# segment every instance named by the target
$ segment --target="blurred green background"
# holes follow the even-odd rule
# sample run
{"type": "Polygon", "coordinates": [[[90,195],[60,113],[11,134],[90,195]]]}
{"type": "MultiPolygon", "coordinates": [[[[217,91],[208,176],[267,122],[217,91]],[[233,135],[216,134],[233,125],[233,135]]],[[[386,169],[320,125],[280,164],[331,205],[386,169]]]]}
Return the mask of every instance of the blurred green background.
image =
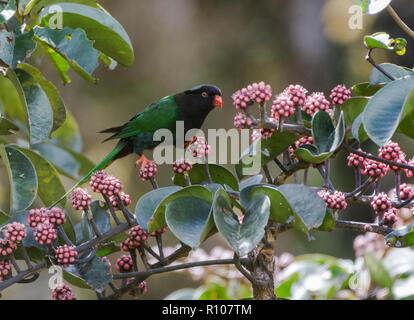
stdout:
{"type": "MultiPolygon", "coordinates": [[[[58,87],[67,106],[78,122],[83,139],[83,153],[97,163],[114,147],[112,142],[100,144],[104,137],[96,133],[105,128],[123,123],[152,102],[170,93],[178,92],[198,84],[209,83],[219,86],[223,92],[224,106],[222,112],[212,111],[203,128],[232,128],[235,113],[231,99],[232,93],[250,83],[262,80],[272,85],[274,95],[293,82],[301,84],[311,91],[323,91],[327,96],[334,86],[340,83],[348,85],[368,81],[371,66],[363,59],[366,53],[362,39],[363,35],[378,31],[386,31],[393,37],[405,36],[386,12],[373,16],[363,16],[363,30],[351,30],[347,24],[351,16],[348,11],[354,0],[293,0],[289,1],[275,0],[208,0],[126,0],[118,1],[100,0],[101,4],[124,26],[132,41],[135,52],[135,64],[129,68],[118,66],[113,72],[101,67],[96,74],[100,80],[98,86],[88,83],[72,73],[72,83],[64,86],[49,62],[34,55],[31,61],[58,87]]],[[[313,232],[315,240],[309,241],[301,234],[291,230],[277,240],[277,255],[287,251],[295,255],[313,252],[325,253],[344,258],[353,258],[352,240],[357,234],[346,231],[337,231],[330,233],[313,232]]],[[[126,192],[131,194],[133,209],[138,198],[152,188],[138,179],[138,171],[134,166],[136,157],[130,156],[116,162],[107,170],[124,182],[126,192]]],[[[148,293],[141,299],[161,299],[179,288],[199,286],[185,272],[151,277],[148,282],[148,293]]],[[[4,299],[50,299],[51,293],[48,284],[49,275],[44,271],[39,280],[32,284],[14,286],[3,292],[4,299]]],[[[345,154],[340,154],[332,167],[334,185],[341,190],[350,191],[353,186],[353,172],[345,166],[345,154]]],[[[393,0],[393,6],[409,26],[414,26],[414,3],[410,0],[393,0]]],[[[373,221],[373,214],[367,206],[351,205],[341,217],[363,221],[373,221]]],[[[390,61],[410,67],[414,67],[410,40],[406,56],[398,57],[384,53],[374,54],[378,62],[390,61]]],[[[0,171],[1,182],[0,205],[7,207],[8,195],[6,174],[3,167],[0,171]]],[[[165,166],[159,169],[158,181],[161,186],[170,185],[171,167],[165,166]]],[[[409,140],[399,136],[395,139],[402,143],[403,148],[410,158],[414,155],[414,147],[409,140]]],[[[216,245],[226,245],[217,234],[202,246],[207,250],[216,245]]],[[[316,172],[310,171],[310,185],[320,185],[322,181],[316,172]]],[[[95,298],[94,294],[84,290],[74,289],[79,298],[95,298]]],[[[384,190],[388,190],[393,183],[391,174],[383,184],[384,190]]],[[[376,147],[368,143],[364,148],[376,153],[376,147]]],[[[169,234],[167,243],[173,246],[176,242],[169,234]]],[[[69,187],[74,183],[66,179],[65,183],[69,187]]],[[[71,211],[75,222],[79,218],[71,211]]],[[[111,257],[114,266],[117,255],[111,257]]]]}

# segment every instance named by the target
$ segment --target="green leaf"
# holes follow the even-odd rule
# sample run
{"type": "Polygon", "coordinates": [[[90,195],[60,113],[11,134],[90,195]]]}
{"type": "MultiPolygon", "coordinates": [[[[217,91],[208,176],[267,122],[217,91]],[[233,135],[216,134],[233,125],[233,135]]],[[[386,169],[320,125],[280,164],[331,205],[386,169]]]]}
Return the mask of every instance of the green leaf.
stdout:
{"type": "Polygon", "coordinates": [[[313,190],[306,186],[298,184],[286,184],[277,188],[284,196],[290,205],[292,209],[303,221],[309,230],[312,229],[319,228],[322,224],[324,220],[326,212],[326,207],[325,203],[321,197],[313,190]]]}
{"type": "Polygon", "coordinates": [[[80,237],[77,237],[78,244],[86,242],[92,239],[93,239],[93,230],[89,222],[88,221],[87,214],[84,212],[83,211],[80,225],[81,232],[79,236],[80,237]]]}
{"type": "Polygon", "coordinates": [[[393,41],[387,33],[383,32],[378,32],[371,35],[367,36],[364,37],[364,45],[369,49],[373,49],[378,48],[388,50],[394,50],[393,41]]]}
{"type": "MultiPolygon", "coordinates": [[[[390,75],[397,79],[400,79],[409,76],[414,76],[414,71],[408,68],[402,67],[394,64],[388,63],[383,63],[379,66],[390,75]]],[[[370,74],[370,84],[371,86],[380,85],[386,84],[392,82],[392,80],[386,76],[376,68],[373,68],[370,74]]]]}
{"type": "Polygon", "coordinates": [[[373,254],[368,252],[364,254],[364,258],[365,264],[367,267],[369,271],[372,281],[376,283],[379,286],[383,288],[387,288],[391,290],[393,282],[392,278],[391,277],[382,264],[373,254]]]}
{"type": "Polygon", "coordinates": [[[241,156],[238,164],[236,164],[236,172],[239,179],[249,175],[254,175],[259,173],[262,166],[272,161],[299,138],[296,134],[289,132],[274,132],[270,139],[257,139],[250,145],[248,149],[243,152],[241,156]],[[258,164],[257,168],[253,168],[253,164],[258,164]]]}
{"type": "Polygon", "coordinates": [[[15,214],[28,208],[33,202],[36,196],[38,185],[36,173],[35,169],[31,161],[21,151],[9,146],[0,145],[0,155],[7,169],[8,174],[11,187],[10,196],[10,213],[15,214]]]}
{"type": "Polygon", "coordinates": [[[98,229],[102,234],[105,233],[111,229],[110,219],[110,215],[109,214],[106,210],[106,204],[105,206],[101,206],[102,202],[98,201],[100,200],[96,200],[91,202],[90,210],[95,221],[96,225],[98,229]]]}
{"type": "Polygon", "coordinates": [[[176,186],[170,186],[172,187],[159,188],[149,192],[143,195],[138,201],[136,205],[135,211],[135,215],[138,222],[145,230],[148,230],[148,223],[153,215],[159,204],[166,198],[173,193],[183,188],[176,186]]]}
{"type": "Polygon", "coordinates": [[[320,153],[328,152],[332,153],[336,151],[342,143],[345,135],[345,127],[343,114],[341,111],[341,115],[338,124],[336,128],[334,127],[331,119],[328,113],[324,111],[319,111],[313,116],[312,123],[312,133],[314,142],[318,149],[320,153]]]}
{"type": "Polygon", "coordinates": [[[91,289],[91,287],[90,286],[86,284],[85,280],[81,278],[75,266],[73,265],[68,265],[70,266],[66,268],[62,268],[63,278],[66,281],[70,284],[80,288],[87,289],[91,289]]]}
{"type": "Polygon", "coordinates": [[[352,126],[353,123],[356,118],[361,114],[368,103],[369,102],[369,98],[359,97],[356,97],[349,99],[342,104],[341,109],[342,109],[344,114],[344,118],[346,126],[352,126]]]}
{"type": "Polygon", "coordinates": [[[19,95],[25,113],[30,143],[33,144],[39,143],[45,140],[49,135],[53,126],[53,111],[47,96],[41,87],[31,75],[25,71],[20,69],[16,69],[15,72],[9,69],[7,75],[14,85],[19,95]]]}
{"type": "Polygon", "coordinates": [[[36,40],[44,43],[61,55],[68,62],[75,72],[76,72],[85,79],[93,83],[98,81],[91,75],[98,66],[98,60],[99,52],[93,48],[92,41],[88,40],[84,31],[79,28],[73,29],[66,27],[61,30],[55,30],[47,28],[36,27],[34,30],[36,38],[36,40]]]}
{"type": "Polygon", "coordinates": [[[57,71],[62,80],[64,84],[67,84],[71,82],[71,80],[67,74],[70,69],[70,66],[66,59],[45,43],[38,41],[37,43],[40,48],[41,48],[48,59],[50,60],[57,71]]]}
{"type": "MultiPolygon", "coordinates": [[[[238,182],[231,172],[225,168],[221,166],[213,164],[209,164],[209,169],[212,181],[220,184],[229,186],[233,190],[238,191],[239,189],[238,182]]],[[[203,164],[194,164],[192,168],[188,173],[190,180],[192,184],[196,184],[207,183],[207,180],[203,164]]],[[[176,174],[174,177],[174,184],[185,187],[186,183],[183,174],[176,174]]]]}
{"type": "Polygon", "coordinates": [[[158,205],[155,210],[153,215],[148,223],[148,232],[152,232],[158,229],[163,227],[167,225],[165,218],[165,211],[168,204],[172,201],[179,198],[186,197],[194,197],[205,200],[211,203],[212,199],[212,194],[209,189],[202,186],[190,186],[179,190],[171,194],[162,200],[158,205]]]}
{"type": "Polygon", "coordinates": [[[395,230],[385,236],[385,240],[388,246],[397,247],[397,248],[406,247],[414,245],[414,223],[405,226],[401,228],[395,230]]]}
{"type": "Polygon", "coordinates": [[[6,4],[2,3],[1,5],[0,3],[0,23],[6,22],[12,17],[13,17],[17,9],[16,5],[15,0],[8,0],[6,4]]]}
{"type": "MultiPolygon", "coordinates": [[[[2,73],[0,73],[0,108],[10,120],[14,121],[15,124],[19,126],[20,130],[24,131],[23,125],[25,122],[25,115],[19,94],[14,84],[8,77],[4,77],[2,73]]],[[[8,71],[14,73],[10,68],[8,71]]],[[[20,85],[17,79],[17,84],[21,87],[20,85]]]]}
{"type": "Polygon", "coordinates": [[[253,197],[244,215],[243,222],[241,225],[238,217],[234,212],[225,191],[221,189],[216,193],[213,204],[213,210],[214,220],[218,230],[232,248],[240,257],[244,256],[254,249],[264,236],[264,229],[268,222],[270,211],[270,200],[266,195],[260,194],[253,197]]]}
{"type": "Polygon", "coordinates": [[[46,7],[50,6],[54,4],[66,2],[71,3],[76,3],[84,5],[90,6],[97,9],[103,10],[103,8],[98,4],[96,0],[30,0],[24,7],[23,11],[24,15],[26,15],[30,14],[31,17],[37,16],[40,12],[42,10],[46,7]]]}
{"type": "Polygon", "coordinates": [[[0,135],[10,135],[14,133],[14,132],[11,131],[18,131],[19,129],[14,123],[7,119],[2,117],[0,117],[0,135]]]}
{"type": "Polygon", "coordinates": [[[51,143],[44,143],[40,144],[32,145],[32,149],[36,150],[53,164],[60,173],[72,179],[76,180],[85,175],[94,167],[94,164],[84,156],[82,154],[72,151],[69,149],[58,146],[51,143]]]}
{"type": "Polygon", "coordinates": [[[285,197],[277,188],[266,185],[260,185],[252,188],[249,197],[250,198],[258,194],[263,194],[269,197],[271,205],[270,210],[270,215],[269,219],[272,221],[282,223],[292,227],[308,235],[309,235],[308,227],[300,216],[293,210],[288,201],[285,197]]]}
{"type": "Polygon", "coordinates": [[[77,267],[80,277],[85,280],[86,284],[87,284],[93,289],[101,293],[107,287],[108,283],[112,281],[112,276],[109,272],[109,267],[108,263],[102,261],[100,257],[95,257],[90,261],[86,263],[80,264],[77,267]]]}
{"type": "Polygon", "coordinates": [[[1,30],[0,31],[0,61],[1,61],[7,66],[11,66],[13,63],[13,58],[15,39],[14,34],[4,29],[3,29],[1,30]]]}
{"type": "Polygon", "coordinates": [[[15,39],[14,51],[13,56],[13,61],[11,66],[14,70],[18,64],[23,62],[34,50],[36,46],[36,44],[33,40],[34,33],[33,30],[28,31],[30,32],[24,33],[20,33],[16,34],[15,39]]]}
{"type": "Polygon", "coordinates": [[[0,209],[0,225],[2,225],[6,223],[9,219],[10,218],[5,212],[0,209]]]}
{"type": "MultiPolygon", "coordinates": [[[[93,40],[95,48],[125,66],[131,66],[134,61],[134,55],[131,40],[119,22],[112,17],[107,12],[83,5],[70,3],[59,3],[57,4],[62,10],[62,19],[64,27],[76,28],[80,26],[86,32],[88,39],[93,40]]],[[[48,6],[41,13],[39,17],[43,25],[47,25],[46,21],[50,15],[48,6]]]]}
{"type": "Polygon", "coordinates": [[[363,13],[372,15],[377,13],[385,9],[391,2],[391,0],[356,0],[356,3],[362,7],[363,13]]]}
{"type": "Polygon", "coordinates": [[[329,152],[319,154],[318,150],[315,146],[308,144],[304,145],[303,145],[299,148],[295,149],[294,154],[300,159],[305,162],[310,163],[316,164],[321,163],[328,159],[333,154],[329,152]]]}
{"type": "Polygon", "coordinates": [[[35,79],[47,96],[48,99],[53,112],[53,126],[51,131],[53,132],[64,124],[66,119],[66,111],[64,103],[60,96],[58,91],[55,86],[51,82],[44,79],[41,73],[38,69],[31,65],[26,64],[22,64],[18,67],[31,75],[35,79]]]}
{"type": "Polygon", "coordinates": [[[179,240],[195,249],[201,244],[203,233],[207,233],[212,230],[204,230],[210,215],[212,203],[199,198],[191,197],[181,197],[172,201],[166,206],[165,217],[168,227],[179,240]]]}
{"type": "MultiPolygon", "coordinates": [[[[406,78],[396,80],[377,92],[371,99],[367,105],[362,115],[362,119],[365,130],[372,141],[378,145],[383,146],[389,141],[394,134],[399,124],[411,110],[404,110],[404,106],[406,105],[406,101],[414,87],[414,77],[408,77],[406,78]]],[[[411,104],[407,104],[408,108],[412,108],[411,104]]]]}
{"type": "MultiPolygon", "coordinates": [[[[377,91],[384,87],[384,85],[382,84],[369,84],[371,83],[367,82],[364,83],[357,84],[352,87],[352,90],[354,94],[354,95],[362,97],[370,97],[374,95],[377,91]]],[[[374,68],[373,70],[378,70],[374,68]]]]}
{"type": "Polygon", "coordinates": [[[325,231],[329,232],[334,230],[336,226],[335,220],[333,214],[329,208],[326,212],[324,219],[321,226],[317,229],[320,231],[325,231]]]}
{"type": "MultiPolygon", "coordinates": [[[[63,184],[56,170],[51,163],[35,152],[31,150],[23,148],[16,148],[21,152],[30,160],[36,171],[37,178],[38,182],[38,194],[42,201],[45,206],[50,206],[58,199],[65,194],[65,189],[63,184]]],[[[65,202],[62,202],[63,207],[65,202]]]]}
{"type": "Polygon", "coordinates": [[[97,256],[99,257],[103,257],[113,253],[117,252],[121,250],[119,244],[113,241],[110,242],[106,243],[105,243],[99,246],[99,248],[96,253],[97,256]]]}

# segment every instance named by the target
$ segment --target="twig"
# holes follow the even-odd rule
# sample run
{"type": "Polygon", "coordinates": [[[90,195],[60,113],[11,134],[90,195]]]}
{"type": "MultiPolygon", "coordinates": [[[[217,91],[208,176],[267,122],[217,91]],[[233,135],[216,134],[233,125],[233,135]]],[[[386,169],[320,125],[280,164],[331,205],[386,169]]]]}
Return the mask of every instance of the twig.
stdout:
{"type": "Polygon", "coordinates": [[[235,266],[244,277],[252,284],[257,284],[257,282],[255,280],[248,271],[244,269],[244,268],[241,264],[240,260],[237,254],[235,252],[234,255],[233,261],[235,266]]]}
{"type": "Polygon", "coordinates": [[[210,172],[209,167],[209,165],[207,161],[206,160],[203,164],[206,177],[208,184],[212,184],[213,183],[210,172]]]}
{"type": "Polygon", "coordinates": [[[153,175],[150,179],[150,181],[152,185],[153,189],[158,189],[158,185],[154,176],[153,175]]]}
{"type": "Polygon", "coordinates": [[[356,149],[346,144],[343,144],[343,147],[350,152],[361,156],[368,159],[375,160],[375,161],[380,162],[403,169],[407,169],[413,171],[414,171],[414,166],[408,165],[403,163],[399,163],[389,160],[378,157],[356,149]]]}
{"type": "Polygon", "coordinates": [[[397,79],[391,75],[387,72],[373,60],[372,55],[371,57],[372,51],[374,49],[369,49],[365,58],[366,60],[367,61],[372,65],[379,71],[382,73],[391,80],[393,81],[397,79]]]}
{"type": "Polygon", "coordinates": [[[268,183],[272,183],[273,181],[273,179],[270,172],[268,167],[267,164],[264,164],[262,168],[263,168],[263,172],[264,172],[267,179],[268,183]]]}
{"type": "Polygon", "coordinates": [[[390,4],[387,8],[388,13],[389,13],[394,20],[404,32],[406,32],[410,37],[414,39],[414,31],[402,20],[391,6],[390,4]]]}
{"type": "Polygon", "coordinates": [[[401,194],[400,196],[401,190],[400,191],[401,187],[400,189],[401,183],[401,171],[399,170],[397,170],[393,173],[395,173],[395,186],[397,198],[400,203],[401,199],[401,194]]]}
{"type": "Polygon", "coordinates": [[[162,240],[162,234],[158,233],[156,235],[156,240],[159,251],[159,255],[161,259],[164,259],[163,245],[162,240]]]}
{"type": "Polygon", "coordinates": [[[361,185],[351,192],[347,193],[344,195],[346,199],[353,197],[358,193],[363,194],[375,180],[371,178],[369,178],[361,185]]]}
{"type": "Polygon", "coordinates": [[[108,197],[104,194],[102,194],[102,195],[104,199],[107,204],[111,214],[116,224],[119,225],[121,224],[121,222],[117,216],[113,206],[111,202],[108,197]]]}
{"type": "Polygon", "coordinates": [[[28,268],[28,270],[32,271],[33,270],[33,266],[31,262],[25,247],[20,243],[18,246],[22,254],[28,268]]]}
{"type": "Polygon", "coordinates": [[[394,231],[392,230],[394,229],[384,226],[380,226],[377,224],[364,223],[351,221],[337,220],[335,222],[337,228],[341,229],[345,229],[362,232],[370,232],[377,233],[382,235],[386,235],[394,231]]]}
{"type": "Polygon", "coordinates": [[[91,226],[95,234],[98,238],[102,236],[101,232],[99,230],[93,217],[91,212],[87,209],[89,208],[85,208],[84,211],[86,215],[87,219],[91,226]]]}
{"type": "Polygon", "coordinates": [[[73,244],[67,235],[62,226],[63,225],[59,225],[57,229],[60,235],[63,239],[69,246],[73,246],[73,244]]]}
{"type": "Polygon", "coordinates": [[[277,157],[276,158],[275,156],[274,161],[281,170],[286,174],[288,174],[288,171],[285,166],[281,163],[277,157]]]}

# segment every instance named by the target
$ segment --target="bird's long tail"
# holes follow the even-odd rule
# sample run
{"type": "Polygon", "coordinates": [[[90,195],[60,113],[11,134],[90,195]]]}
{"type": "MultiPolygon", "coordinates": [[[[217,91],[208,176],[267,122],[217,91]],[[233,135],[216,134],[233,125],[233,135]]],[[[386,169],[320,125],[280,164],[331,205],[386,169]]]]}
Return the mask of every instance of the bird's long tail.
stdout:
{"type": "Polygon", "coordinates": [[[50,206],[50,208],[55,206],[63,200],[78,187],[85,183],[95,172],[103,169],[110,165],[116,156],[124,149],[127,144],[126,142],[122,141],[120,141],[116,146],[112,152],[111,152],[97,165],[83,177],[72,187],[59,199],[54,203],[50,206]]]}

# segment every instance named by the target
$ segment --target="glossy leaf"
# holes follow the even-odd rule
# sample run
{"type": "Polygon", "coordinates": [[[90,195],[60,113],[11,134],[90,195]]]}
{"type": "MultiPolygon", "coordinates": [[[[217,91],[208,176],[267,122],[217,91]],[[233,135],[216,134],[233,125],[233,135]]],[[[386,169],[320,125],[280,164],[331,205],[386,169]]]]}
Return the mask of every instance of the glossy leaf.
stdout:
{"type": "MultiPolygon", "coordinates": [[[[238,182],[231,172],[225,168],[221,166],[213,164],[209,164],[209,169],[212,181],[220,184],[229,186],[233,190],[238,191],[239,189],[238,182]]],[[[192,184],[198,184],[207,183],[207,180],[203,164],[194,164],[192,169],[188,173],[190,180],[192,184]]],[[[185,187],[186,183],[183,174],[176,174],[174,177],[174,184],[185,187]]]]}
{"type": "Polygon", "coordinates": [[[324,219],[320,227],[318,227],[318,230],[322,231],[326,231],[329,232],[334,230],[336,226],[336,223],[333,214],[330,209],[326,210],[326,211],[324,219]]]}
{"type": "Polygon", "coordinates": [[[411,90],[410,94],[407,97],[404,104],[403,113],[401,117],[401,119],[397,129],[398,132],[402,133],[411,138],[414,139],[414,90],[411,90]]]}
{"type": "Polygon", "coordinates": [[[309,235],[308,227],[299,215],[293,210],[288,201],[285,197],[277,188],[271,187],[265,185],[263,186],[257,186],[251,189],[250,197],[259,194],[263,194],[269,197],[271,205],[270,210],[270,215],[269,219],[275,222],[286,224],[308,235],[309,235]]]}
{"type": "Polygon", "coordinates": [[[375,14],[383,10],[390,4],[392,0],[357,0],[357,4],[361,6],[363,13],[368,14],[375,14]]]}
{"type": "MultiPolygon", "coordinates": [[[[80,26],[86,32],[88,39],[92,40],[95,48],[125,66],[131,66],[134,61],[134,55],[131,41],[121,24],[106,12],[89,6],[71,3],[57,3],[62,10],[63,17],[62,19],[64,27],[76,28],[80,26]]],[[[46,7],[40,14],[39,19],[43,21],[43,25],[47,25],[47,19],[49,15],[49,7],[46,7]]]]}
{"type": "Polygon", "coordinates": [[[253,250],[262,239],[264,235],[264,229],[268,222],[270,211],[270,199],[265,195],[259,194],[253,197],[248,208],[245,212],[242,223],[239,222],[239,217],[235,214],[224,190],[220,190],[216,193],[213,205],[214,220],[218,230],[235,252],[241,257],[253,250]]]}
{"type": "Polygon", "coordinates": [[[70,265],[66,268],[62,268],[63,279],[69,283],[70,284],[80,288],[87,289],[91,289],[91,287],[90,286],[86,284],[85,280],[81,278],[75,266],[74,265],[70,265]]]}
{"type": "Polygon", "coordinates": [[[110,242],[106,243],[105,243],[99,246],[99,248],[96,253],[97,256],[99,257],[103,257],[113,253],[118,252],[121,250],[119,244],[113,241],[110,242]]]}
{"type": "Polygon", "coordinates": [[[239,179],[249,175],[255,175],[259,173],[262,166],[272,161],[299,138],[296,134],[289,132],[274,132],[270,139],[258,139],[253,142],[247,150],[244,151],[241,156],[238,164],[236,164],[236,172],[239,179]],[[252,167],[257,163],[257,169],[252,167]]]}
{"type": "Polygon", "coordinates": [[[33,30],[28,31],[30,32],[24,33],[17,33],[15,37],[15,40],[13,56],[13,61],[11,66],[12,68],[16,68],[18,64],[23,62],[34,50],[36,46],[36,44],[33,40],[34,33],[33,30]]]}
{"type": "Polygon", "coordinates": [[[38,69],[31,65],[26,64],[22,64],[18,67],[31,75],[37,82],[46,95],[48,99],[53,112],[53,123],[52,132],[62,126],[66,119],[66,111],[64,103],[60,96],[58,91],[55,86],[51,82],[44,79],[41,73],[38,69]]]}
{"type": "Polygon", "coordinates": [[[204,229],[207,223],[210,213],[212,203],[202,199],[193,197],[181,197],[172,201],[166,206],[165,217],[168,227],[177,238],[182,242],[190,246],[194,249],[200,245],[204,229]]]}
{"type": "Polygon", "coordinates": [[[322,224],[324,220],[326,212],[326,207],[325,203],[321,197],[313,190],[306,186],[298,184],[286,184],[277,188],[284,196],[295,213],[300,216],[303,221],[309,230],[312,229],[319,228],[322,224]]]}
{"type": "Polygon", "coordinates": [[[96,225],[98,229],[102,234],[110,230],[111,228],[110,220],[110,216],[108,212],[106,210],[106,205],[102,206],[100,205],[103,203],[98,200],[94,200],[96,201],[92,201],[91,205],[90,210],[95,221],[96,225]]]}
{"type": "Polygon", "coordinates": [[[53,127],[53,110],[46,94],[41,87],[31,75],[22,69],[16,69],[15,72],[9,72],[10,78],[15,85],[21,99],[21,102],[25,109],[27,126],[29,135],[30,143],[35,144],[42,142],[48,137],[53,127]]]}
{"type": "Polygon", "coordinates": [[[352,87],[352,91],[355,96],[364,97],[370,97],[374,95],[377,91],[381,89],[384,85],[378,84],[371,84],[368,82],[363,83],[357,84],[352,87]]]}
{"type": "Polygon", "coordinates": [[[94,257],[91,261],[86,263],[80,264],[77,267],[80,277],[85,280],[86,284],[87,284],[93,289],[102,292],[107,287],[108,283],[112,281],[112,274],[109,273],[109,265],[105,262],[104,262],[98,257],[94,257]]]}
{"type": "Polygon", "coordinates": [[[13,131],[18,131],[19,129],[14,123],[7,119],[6,118],[0,117],[0,135],[10,135],[14,133],[13,131]]]}
{"type": "Polygon", "coordinates": [[[364,37],[364,45],[369,49],[373,49],[378,48],[388,50],[392,50],[394,49],[393,42],[394,44],[393,39],[390,38],[389,34],[388,34],[384,32],[378,32],[371,35],[367,36],[364,37]]]}
{"type": "Polygon", "coordinates": [[[48,45],[45,43],[38,41],[37,43],[38,45],[43,51],[46,56],[50,61],[53,65],[57,71],[64,84],[67,84],[71,82],[71,80],[67,74],[70,70],[70,66],[67,60],[48,45]]]}
{"type": "Polygon", "coordinates": [[[313,145],[308,144],[304,145],[303,145],[299,148],[295,149],[294,154],[301,160],[305,162],[310,163],[316,164],[321,163],[328,159],[333,154],[329,152],[323,153],[319,153],[317,148],[313,145]]]}
{"type": "Polygon", "coordinates": [[[98,66],[98,60],[99,52],[93,48],[92,41],[88,40],[84,31],[79,28],[73,29],[66,27],[61,30],[55,30],[47,28],[35,27],[35,35],[37,40],[46,44],[66,59],[75,72],[76,72],[85,79],[91,82],[95,83],[96,81],[92,75],[92,74],[98,66]]]}
{"type": "Polygon", "coordinates": [[[136,205],[135,211],[135,215],[138,222],[145,230],[148,230],[148,223],[153,215],[159,204],[167,197],[173,193],[183,188],[176,186],[170,186],[172,187],[159,188],[149,192],[143,195],[138,201],[136,205]]]}
{"type": "Polygon", "coordinates": [[[24,155],[21,151],[9,146],[0,145],[0,155],[7,170],[11,187],[10,196],[10,213],[14,214],[24,210],[32,204],[36,196],[38,185],[36,173],[35,169],[29,158],[24,155]]]}
{"type": "MultiPolygon", "coordinates": [[[[389,63],[383,63],[379,66],[390,75],[397,79],[400,79],[409,76],[414,76],[414,71],[410,69],[393,64],[389,63]]],[[[392,82],[392,80],[386,76],[376,68],[373,68],[370,74],[370,85],[373,86],[382,84],[386,84],[392,82]]]]}
{"type": "Polygon", "coordinates": [[[0,59],[5,65],[10,66],[13,64],[13,60],[14,46],[15,38],[13,33],[8,31],[4,29],[0,30],[0,59]]]}
{"type": "Polygon", "coordinates": [[[342,143],[345,133],[345,126],[343,114],[342,112],[338,124],[336,128],[334,127],[331,119],[328,113],[324,111],[319,111],[313,116],[312,123],[312,134],[315,145],[317,146],[320,153],[331,152],[335,152],[339,147],[342,143]]]}
{"type": "Polygon", "coordinates": [[[399,124],[409,112],[409,110],[404,110],[406,100],[414,86],[414,77],[409,77],[396,80],[377,92],[371,99],[367,105],[362,115],[362,119],[365,130],[372,141],[380,146],[384,146],[391,138],[394,134],[399,124]]]}
{"type": "Polygon", "coordinates": [[[206,188],[202,186],[189,186],[175,192],[163,199],[161,203],[159,203],[152,216],[148,223],[148,232],[154,231],[167,225],[165,218],[165,211],[168,204],[174,200],[179,198],[186,197],[195,197],[210,202],[212,201],[212,193],[206,188]]]}
{"type": "Polygon", "coordinates": [[[23,11],[24,15],[29,15],[32,17],[37,16],[44,8],[49,7],[54,4],[67,2],[70,3],[75,3],[89,6],[93,7],[97,9],[103,9],[97,2],[96,0],[31,0],[23,7],[23,11]]]}
{"type": "MultiPolygon", "coordinates": [[[[63,184],[56,170],[52,164],[37,153],[29,149],[21,148],[17,148],[21,152],[30,160],[34,167],[36,172],[38,183],[38,194],[40,198],[45,206],[50,206],[58,199],[65,194],[65,189],[63,184]]],[[[62,207],[66,203],[62,200],[62,207]]]]}

